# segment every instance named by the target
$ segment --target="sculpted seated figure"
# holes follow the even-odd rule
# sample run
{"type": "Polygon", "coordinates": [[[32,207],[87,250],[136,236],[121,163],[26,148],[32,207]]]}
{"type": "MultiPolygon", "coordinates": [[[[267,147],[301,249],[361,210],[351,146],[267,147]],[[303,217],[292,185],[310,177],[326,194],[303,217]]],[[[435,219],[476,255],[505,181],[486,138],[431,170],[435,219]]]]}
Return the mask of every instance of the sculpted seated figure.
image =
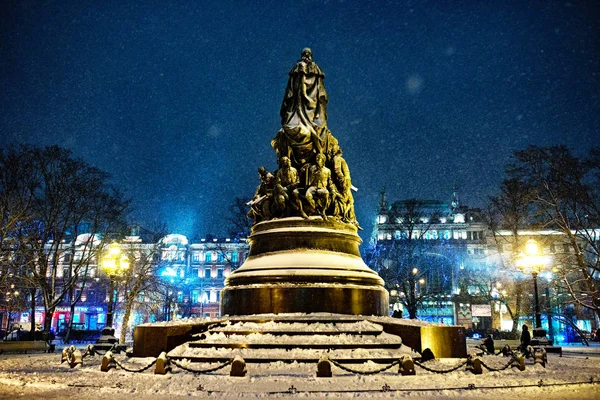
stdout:
{"type": "Polygon", "coordinates": [[[259,179],[261,183],[257,188],[253,197],[247,204],[251,207],[248,213],[248,217],[254,220],[254,224],[262,221],[271,219],[272,217],[271,211],[273,192],[275,185],[275,176],[262,166],[258,168],[259,179]]]}
{"type": "Polygon", "coordinates": [[[316,165],[313,165],[310,169],[310,185],[305,196],[307,201],[314,210],[322,216],[323,220],[327,220],[327,217],[325,213],[329,206],[330,192],[330,188],[333,193],[337,192],[333,186],[331,178],[331,172],[329,168],[325,167],[325,156],[319,152],[316,157],[316,165]]]}
{"type": "Polygon", "coordinates": [[[297,188],[299,184],[299,177],[298,172],[295,168],[291,166],[291,162],[289,158],[284,156],[280,160],[280,167],[276,173],[276,177],[283,193],[279,193],[277,197],[276,202],[279,210],[285,210],[286,206],[286,202],[290,202],[292,207],[304,218],[309,218],[303,210],[299,192],[297,188]]]}

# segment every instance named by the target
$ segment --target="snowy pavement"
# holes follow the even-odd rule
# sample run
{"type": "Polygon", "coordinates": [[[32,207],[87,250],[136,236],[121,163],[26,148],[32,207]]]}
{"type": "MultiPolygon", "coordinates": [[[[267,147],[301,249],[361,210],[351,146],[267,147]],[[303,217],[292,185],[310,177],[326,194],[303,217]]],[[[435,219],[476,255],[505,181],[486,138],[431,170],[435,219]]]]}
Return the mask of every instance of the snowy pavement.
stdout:
{"type": "MultiPolygon", "coordinates": [[[[600,399],[600,383],[588,384],[591,379],[600,382],[600,358],[579,353],[600,353],[600,348],[570,347],[568,356],[549,355],[547,369],[533,364],[529,359],[525,371],[510,369],[498,372],[484,371],[482,375],[475,375],[463,369],[447,374],[435,374],[416,367],[416,376],[400,376],[396,366],[383,373],[371,375],[357,375],[346,372],[334,366],[332,379],[315,377],[316,365],[295,363],[249,364],[247,377],[229,377],[229,367],[207,375],[195,375],[175,367],[172,373],[165,375],[153,375],[153,368],[143,373],[132,373],[121,370],[112,370],[106,373],[100,371],[101,357],[85,358],[83,367],[72,369],[66,364],[60,364],[60,354],[20,354],[0,356],[0,398],[63,399],[67,396],[79,399],[143,399],[205,397],[235,398],[252,397],[320,398],[325,397],[399,397],[492,399],[512,397],[524,397],[551,399],[575,398],[580,399],[600,399]],[[581,384],[564,385],[577,382],[581,384]]],[[[448,369],[462,360],[444,359],[427,362],[430,369],[448,369]]],[[[150,363],[153,359],[130,359],[117,355],[117,359],[131,368],[138,368],[150,363]]],[[[482,360],[492,367],[498,368],[507,363],[507,358],[488,356],[482,360]]],[[[378,369],[382,365],[364,364],[349,367],[365,371],[378,369]]],[[[193,364],[192,368],[209,368],[211,364],[193,364]]]]}

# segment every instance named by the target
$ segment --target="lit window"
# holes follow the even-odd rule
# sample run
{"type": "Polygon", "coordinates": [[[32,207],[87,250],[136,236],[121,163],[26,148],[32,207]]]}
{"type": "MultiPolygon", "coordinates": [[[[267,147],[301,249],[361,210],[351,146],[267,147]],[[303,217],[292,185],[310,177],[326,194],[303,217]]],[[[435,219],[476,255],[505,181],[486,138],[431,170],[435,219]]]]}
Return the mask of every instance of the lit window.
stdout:
{"type": "Polygon", "coordinates": [[[397,238],[397,240],[401,238],[401,232],[399,231],[395,231],[394,236],[396,240],[397,238]]]}
{"type": "Polygon", "coordinates": [[[439,239],[438,238],[438,232],[435,230],[433,230],[429,233],[431,233],[431,238],[435,240],[439,239]]]}
{"type": "Polygon", "coordinates": [[[233,252],[232,255],[231,259],[233,263],[237,263],[239,259],[239,256],[237,252],[233,252]]]}
{"type": "Polygon", "coordinates": [[[222,263],[223,261],[224,263],[224,257],[223,253],[218,253],[218,258],[217,256],[218,262],[222,263]]]}
{"type": "Polygon", "coordinates": [[[198,303],[199,301],[200,290],[196,289],[193,289],[191,292],[191,299],[192,303],[198,303]]]}
{"type": "Polygon", "coordinates": [[[379,232],[378,235],[378,240],[384,240],[385,236],[386,235],[382,232],[379,232]]]}
{"type": "Polygon", "coordinates": [[[453,231],[453,239],[458,240],[459,238],[459,232],[457,231],[453,231]]]}
{"type": "Polygon", "coordinates": [[[212,254],[209,252],[208,251],[205,255],[205,262],[212,262],[212,254]]]}
{"type": "Polygon", "coordinates": [[[385,215],[379,215],[378,218],[378,222],[379,224],[383,224],[387,222],[387,216],[385,215]]]}
{"type": "Polygon", "coordinates": [[[467,239],[467,233],[466,231],[462,231],[461,234],[461,238],[463,239],[467,239]]]}

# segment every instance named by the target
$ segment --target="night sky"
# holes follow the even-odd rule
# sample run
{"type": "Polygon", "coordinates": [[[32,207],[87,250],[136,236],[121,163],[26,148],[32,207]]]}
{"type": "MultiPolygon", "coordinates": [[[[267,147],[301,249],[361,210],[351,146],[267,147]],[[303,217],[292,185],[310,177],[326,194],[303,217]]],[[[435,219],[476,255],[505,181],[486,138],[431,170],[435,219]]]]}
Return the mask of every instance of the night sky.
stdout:
{"type": "Polygon", "coordinates": [[[367,240],[374,219],[381,187],[386,186],[389,200],[415,197],[448,201],[456,183],[462,203],[480,207],[497,188],[510,153],[531,144],[544,146],[565,143],[581,156],[600,139],[600,1],[454,1],[340,1],[50,1],[2,1],[0,5],[0,135],[3,146],[25,143],[63,146],[114,176],[112,180],[134,200],[136,219],[145,225],[164,220],[172,232],[200,238],[208,233],[224,236],[227,207],[236,196],[251,196],[258,182],[256,167],[276,168],[275,155],[269,144],[280,126],[279,110],[290,70],[304,47],[312,47],[314,59],[326,74],[325,84],[329,95],[328,126],[339,141],[352,173],[358,217],[367,240]]]}

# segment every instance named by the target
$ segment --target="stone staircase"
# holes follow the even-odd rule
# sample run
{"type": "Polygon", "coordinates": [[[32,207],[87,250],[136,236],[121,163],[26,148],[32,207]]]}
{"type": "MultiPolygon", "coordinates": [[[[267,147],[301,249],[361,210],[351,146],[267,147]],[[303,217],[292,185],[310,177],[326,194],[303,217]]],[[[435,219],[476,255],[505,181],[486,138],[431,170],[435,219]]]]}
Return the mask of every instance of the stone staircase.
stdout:
{"type": "Polygon", "coordinates": [[[229,317],[227,322],[214,324],[204,332],[193,335],[192,340],[169,351],[169,356],[176,360],[188,360],[192,362],[224,362],[239,354],[249,363],[298,362],[317,363],[320,358],[326,356],[342,363],[361,363],[369,361],[384,364],[393,362],[403,355],[408,354],[418,359],[419,355],[403,344],[399,336],[384,332],[381,325],[371,322],[360,316],[304,314],[286,314],[282,315],[229,317]]]}

